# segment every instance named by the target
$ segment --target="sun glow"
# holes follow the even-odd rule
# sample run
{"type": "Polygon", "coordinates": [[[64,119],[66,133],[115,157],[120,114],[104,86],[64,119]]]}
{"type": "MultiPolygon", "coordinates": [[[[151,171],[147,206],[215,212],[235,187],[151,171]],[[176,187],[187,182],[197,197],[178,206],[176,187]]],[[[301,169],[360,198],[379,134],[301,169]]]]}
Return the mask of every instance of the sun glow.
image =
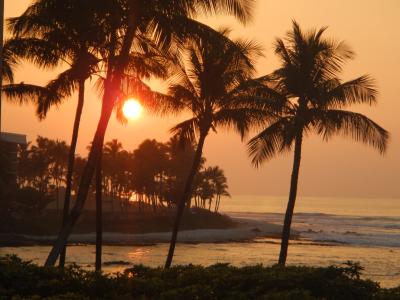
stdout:
{"type": "Polygon", "coordinates": [[[139,101],[133,98],[126,101],[123,106],[123,112],[124,116],[128,119],[137,119],[141,116],[143,109],[143,108],[139,101]]]}

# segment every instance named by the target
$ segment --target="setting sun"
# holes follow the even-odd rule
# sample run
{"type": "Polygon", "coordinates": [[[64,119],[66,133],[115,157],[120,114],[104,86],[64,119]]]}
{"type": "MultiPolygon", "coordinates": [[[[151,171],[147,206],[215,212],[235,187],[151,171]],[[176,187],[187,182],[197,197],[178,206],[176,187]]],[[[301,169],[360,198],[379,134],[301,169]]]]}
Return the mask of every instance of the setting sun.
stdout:
{"type": "Polygon", "coordinates": [[[126,118],[131,119],[135,119],[139,118],[142,113],[143,109],[143,108],[139,101],[135,99],[130,99],[126,101],[123,107],[123,113],[126,118]]]}

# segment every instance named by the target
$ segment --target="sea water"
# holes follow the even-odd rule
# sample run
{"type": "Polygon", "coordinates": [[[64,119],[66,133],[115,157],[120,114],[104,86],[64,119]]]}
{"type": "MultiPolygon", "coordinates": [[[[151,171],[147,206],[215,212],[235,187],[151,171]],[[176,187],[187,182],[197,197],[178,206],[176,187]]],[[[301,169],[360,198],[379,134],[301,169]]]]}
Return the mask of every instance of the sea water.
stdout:
{"type": "MultiPolygon", "coordinates": [[[[321,266],[340,265],[347,261],[359,262],[364,268],[363,278],[368,278],[380,282],[383,287],[400,286],[400,199],[380,199],[299,197],[296,204],[295,215],[293,219],[293,229],[299,233],[301,238],[290,243],[287,264],[321,266]]],[[[216,263],[228,263],[239,266],[257,264],[271,265],[277,262],[279,251],[279,239],[261,238],[248,242],[217,243],[211,244],[178,244],[174,260],[175,264],[195,264],[208,265],[216,263]]],[[[287,200],[282,197],[237,196],[223,200],[220,211],[235,218],[256,220],[262,222],[282,224],[287,200]]],[[[143,264],[151,266],[163,266],[169,245],[162,243],[148,246],[103,246],[104,271],[109,272],[121,271],[133,264],[143,264]]],[[[31,247],[12,247],[0,248],[0,255],[15,253],[24,259],[29,259],[42,264],[51,248],[47,246],[33,246],[31,247]]],[[[76,263],[86,268],[93,268],[94,256],[94,245],[76,245],[68,248],[68,261],[76,263]]]]}

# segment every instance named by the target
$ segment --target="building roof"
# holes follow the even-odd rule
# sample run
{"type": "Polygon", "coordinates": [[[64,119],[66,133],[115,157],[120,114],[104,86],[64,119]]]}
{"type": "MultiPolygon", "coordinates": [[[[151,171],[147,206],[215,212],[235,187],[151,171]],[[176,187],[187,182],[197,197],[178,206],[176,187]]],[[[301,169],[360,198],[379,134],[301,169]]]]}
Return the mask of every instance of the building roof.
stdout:
{"type": "Polygon", "coordinates": [[[14,133],[2,132],[0,134],[0,141],[3,142],[15,144],[25,145],[27,144],[27,140],[26,135],[18,134],[14,133]]]}

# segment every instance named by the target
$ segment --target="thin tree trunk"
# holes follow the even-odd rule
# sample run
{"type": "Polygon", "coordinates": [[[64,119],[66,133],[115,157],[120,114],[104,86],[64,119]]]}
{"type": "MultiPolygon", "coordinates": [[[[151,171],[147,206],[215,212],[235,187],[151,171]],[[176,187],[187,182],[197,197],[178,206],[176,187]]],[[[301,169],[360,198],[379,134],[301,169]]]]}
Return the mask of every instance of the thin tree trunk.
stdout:
{"type": "MultiPolygon", "coordinates": [[[[70,203],[72,184],[72,179],[75,159],[75,155],[77,143],[80,124],[81,117],[84,103],[85,84],[85,80],[79,80],[78,98],[78,102],[75,117],[71,142],[68,160],[68,165],[66,181],[66,187],[64,200],[63,217],[63,225],[65,225],[69,213],[70,207],[70,203]]],[[[60,254],[59,267],[63,268],[65,264],[66,252],[66,246],[64,246],[60,254]]]]}
{"type": "Polygon", "coordinates": [[[291,225],[295,204],[297,194],[297,190],[299,173],[301,158],[302,135],[301,131],[297,136],[295,142],[293,168],[291,177],[291,181],[289,198],[286,212],[284,222],[282,233],[282,239],[280,252],[278,264],[285,265],[286,261],[290,237],[291,225]]]}
{"type": "Polygon", "coordinates": [[[179,229],[185,206],[192,194],[192,189],[194,178],[198,171],[201,162],[202,152],[207,132],[203,132],[205,133],[201,133],[193,161],[192,167],[190,172],[186,181],[185,187],[181,198],[178,204],[176,217],[173,228],[168,255],[167,254],[167,259],[165,264],[165,268],[169,268],[171,266],[175,248],[179,229]]]}
{"type": "Polygon", "coordinates": [[[96,169],[96,247],[95,268],[96,272],[101,272],[102,258],[102,155],[100,155],[96,169]]]}
{"type": "Polygon", "coordinates": [[[56,182],[56,203],[57,219],[59,216],[59,207],[60,209],[59,205],[60,207],[59,198],[59,189],[57,181],[56,182]]]}
{"type": "Polygon", "coordinates": [[[117,97],[115,88],[120,86],[121,82],[122,74],[129,62],[128,58],[132,44],[134,40],[139,20],[136,16],[140,8],[133,5],[128,9],[131,16],[128,21],[128,29],[124,37],[118,61],[114,63],[115,53],[115,40],[111,43],[110,52],[110,65],[107,71],[105,90],[103,98],[103,104],[100,118],[89,154],[87,162],[84,169],[80,183],[76,202],[66,222],[60,232],[51,250],[45,263],[46,266],[53,266],[55,263],[61,251],[65,245],[73,227],[78,219],[84,206],[89,190],[90,185],[96,165],[103,148],[104,138],[108,124],[110,118],[114,107],[114,102],[117,97]]]}
{"type": "Polygon", "coordinates": [[[219,208],[220,199],[220,195],[217,195],[216,199],[215,208],[214,212],[217,213],[219,208]]]}
{"type": "MultiPolygon", "coordinates": [[[[45,263],[45,266],[50,266],[54,265],[61,251],[65,245],[69,236],[83,209],[87,197],[94,172],[103,147],[104,137],[106,130],[113,108],[112,103],[103,103],[103,106],[100,119],[89,155],[88,160],[85,166],[80,183],[77,196],[76,202],[60,232],[51,250],[45,263]]],[[[112,102],[110,98],[106,100],[112,102]]]]}

